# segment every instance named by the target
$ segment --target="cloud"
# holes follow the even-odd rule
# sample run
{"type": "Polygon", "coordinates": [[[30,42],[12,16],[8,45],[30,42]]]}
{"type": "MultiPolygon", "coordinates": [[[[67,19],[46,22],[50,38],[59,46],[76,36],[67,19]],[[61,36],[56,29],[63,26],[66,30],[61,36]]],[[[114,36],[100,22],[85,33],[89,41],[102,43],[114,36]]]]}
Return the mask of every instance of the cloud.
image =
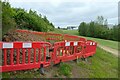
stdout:
{"type": "Polygon", "coordinates": [[[98,0],[100,1],[96,0],[79,0],[75,1],[71,0],[43,0],[45,1],[41,0],[29,0],[29,2],[25,0],[24,1],[22,0],[10,0],[11,5],[14,7],[18,7],[25,8],[27,10],[31,9],[30,8],[37,11],[39,13],[43,15],[46,15],[51,22],[54,22],[52,23],[56,26],[59,26],[64,27],[68,25],[79,25],[81,21],[90,22],[91,20],[95,20],[97,16],[101,15],[105,17],[107,20],[108,18],[108,23],[110,23],[117,24],[118,22],[117,18],[118,16],[118,0],[98,0]]]}

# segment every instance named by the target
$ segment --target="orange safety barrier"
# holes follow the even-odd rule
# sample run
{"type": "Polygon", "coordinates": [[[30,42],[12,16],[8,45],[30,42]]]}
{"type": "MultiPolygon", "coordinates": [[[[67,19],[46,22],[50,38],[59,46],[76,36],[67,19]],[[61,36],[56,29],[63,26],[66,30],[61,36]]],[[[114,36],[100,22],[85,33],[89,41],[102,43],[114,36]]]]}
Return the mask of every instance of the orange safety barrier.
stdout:
{"type": "Polygon", "coordinates": [[[23,70],[35,68],[40,68],[42,64],[44,68],[45,67],[50,66],[53,61],[54,64],[58,64],[58,63],[67,61],[71,60],[75,60],[79,58],[86,58],[90,56],[93,56],[96,52],[97,43],[91,40],[87,40],[84,38],[76,36],[74,36],[66,34],[59,34],[51,33],[39,32],[24,30],[17,30],[17,32],[27,33],[34,34],[41,36],[47,40],[49,41],[51,40],[55,41],[53,45],[49,42],[15,42],[0,42],[0,50],[2,50],[2,59],[3,63],[1,67],[0,65],[0,68],[2,68],[2,70],[1,72],[13,71],[18,70],[23,70]]]}
{"type": "Polygon", "coordinates": [[[64,42],[56,42],[54,46],[55,47],[54,50],[54,58],[53,59],[55,64],[61,62],[72,60],[74,60],[78,58],[82,57],[82,56],[84,52],[84,46],[85,46],[84,42],[80,41],[70,41],[66,42],[62,41],[64,42]]]}
{"type": "Polygon", "coordinates": [[[2,48],[2,53],[4,57],[3,58],[3,62],[2,66],[0,66],[1,69],[2,67],[2,72],[10,71],[19,70],[30,69],[35,68],[39,68],[41,63],[42,65],[43,63],[44,68],[45,67],[50,65],[50,60],[47,61],[46,58],[47,56],[51,56],[51,54],[46,52],[47,48],[50,48],[51,46],[51,44],[47,42],[0,42],[1,47],[0,48],[1,50],[2,48]]]}

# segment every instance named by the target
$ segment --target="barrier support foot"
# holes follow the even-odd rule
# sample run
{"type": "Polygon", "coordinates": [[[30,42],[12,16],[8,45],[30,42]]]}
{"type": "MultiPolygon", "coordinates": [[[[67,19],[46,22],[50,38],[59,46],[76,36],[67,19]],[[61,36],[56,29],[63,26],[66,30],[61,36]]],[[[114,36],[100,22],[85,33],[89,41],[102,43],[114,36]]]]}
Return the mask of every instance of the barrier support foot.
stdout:
{"type": "Polygon", "coordinates": [[[39,70],[40,70],[40,74],[45,75],[45,71],[44,70],[43,64],[41,64],[39,70]]]}
{"type": "Polygon", "coordinates": [[[87,62],[88,61],[87,58],[82,58],[83,61],[87,62]]]}

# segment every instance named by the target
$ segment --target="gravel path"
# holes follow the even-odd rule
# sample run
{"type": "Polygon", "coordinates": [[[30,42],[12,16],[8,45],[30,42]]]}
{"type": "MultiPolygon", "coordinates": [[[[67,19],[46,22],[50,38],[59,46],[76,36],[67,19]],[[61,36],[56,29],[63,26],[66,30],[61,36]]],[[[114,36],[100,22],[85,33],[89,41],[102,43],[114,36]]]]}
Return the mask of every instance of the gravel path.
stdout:
{"type": "Polygon", "coordinates": [[[115,49],[113,49],[109,47],[98,44],[98,48],[99,47],[108,52],[109,52],[118,57],[118,53],[119,51],[115,49]]]}

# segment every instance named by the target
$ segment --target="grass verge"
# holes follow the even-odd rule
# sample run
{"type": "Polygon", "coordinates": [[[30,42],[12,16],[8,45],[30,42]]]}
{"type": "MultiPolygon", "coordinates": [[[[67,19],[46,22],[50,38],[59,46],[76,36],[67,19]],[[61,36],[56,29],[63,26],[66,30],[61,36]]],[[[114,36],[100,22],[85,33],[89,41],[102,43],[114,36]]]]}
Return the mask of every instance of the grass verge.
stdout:
{"type": "Polygon", "coordinates": [[[70,65],[65,63],[61,63],[58,71],[59,73],[59,75],[63,75],[69,77],[71,76],[71,66],[70,65]]]}
{"type": "Polygon", "coordinates": [[[92,78],[118,78],[118,58],[113,55],[112,54],[105,51],[98,47],[97,50],[96,54],[92,57],[88,58],[88,62],[87,63],[83,61],[81,62],[79,62],[78,66],[82,67],[85,71],[85,72],[89,73],[89,77],[92,78]]]}
{"type": "MultiPolygon", "coordinates": [[[[90,40],[94,40],[94,41],[98,42],[98,44],[112,48],[118,50],[119,49],[118,46],[118,42],[116,41],[108,40],[96,38],[88,37],[82,36],[80,37],[84,37],[90,40]]],[[[77,30],[63,30],[64,34],[77,35],[79,36],[79,34],[77,30]]]]}

